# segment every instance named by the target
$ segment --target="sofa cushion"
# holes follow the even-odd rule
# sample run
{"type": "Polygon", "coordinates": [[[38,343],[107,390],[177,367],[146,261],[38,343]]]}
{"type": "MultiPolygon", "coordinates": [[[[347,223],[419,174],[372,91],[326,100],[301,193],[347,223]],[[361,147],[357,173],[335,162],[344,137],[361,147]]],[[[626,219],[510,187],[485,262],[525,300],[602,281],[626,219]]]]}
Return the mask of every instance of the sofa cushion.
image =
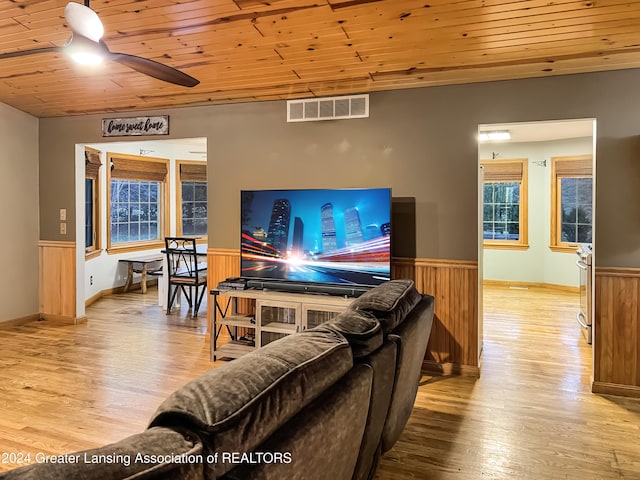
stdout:
{"type": "MultiPolygon", "coordinates": [[[[347,373],[353,366],[351,350],[345,338],[333,331],[309,331],[285,337],[234,361],[212,370],[178,390],[162,403],[151,421],[151,426],[183,426],[201,435],[206,453],[248,452],[253,450],[308,404],[347,373]]],[[[228,463],[218,462],[205,465],[206,478],[217,478],[235,465],[228,463]]]]}
{"type": "Polygon", "coordinates": [[[369,312],[362,310],[348,310],[341,313],[333,319],[315,328],[320,329],[327,329],[336,331],[345,337],[351,346],[354,358],[361,358],[366,356],[378,349],[382,345],[383,339],[383,334],[380,322],[369,312]]]}
{"type": "Polygon", "coordinates": [[[381,437],[391,400],[396,370],[397,344],[393,341],[386,339],[382,347],[360,361],[372,367],[373,377],[370,404],[365,431],[363,436],[357,464],[351,480],[367,480],[372,479],[381,453],[381,437]]]}
{"type": "Polygon", "coordinates": [[[369,366],[360,364],[356,366],[337,383],[303,410],[266,441],[258,447],[258,451],[276,455],[287,455],[283,461],[242,462],[220,480],[282,480],[286,479],[309,480],[351,480],[358,456],[358,449],[366,427],[367,413],[369,409],[372,370],[369,366]]]}
{"type": "Polygon", "coordinates": [[[380,321],[384,334],[388,333],[401,323],[407,315],[418,303],[422,299],[412,280],[392,280],[382,284],[367,292],[366,292],[351,303],[350,309],[357,310],[362,310],[370,312],[380,321]]]}
{"type": "Polygon", "coordinates": [[[433,322],[434,310],[434,297],[424,294],[421,301],[410,313],[402,324],[391,334],[386,338],[396,343],[398,349],[397,356],[395,378],[391,400],[381,439],[382,454],[391,449],[400,436],[411,414],[418,389],[421,375],[421,370],[433,322]]]}
{"type": "Polygon", "coordinates": [[[1,480],[98,480],[110,479],[151,480],[197,480],[204,479],[203,466],[202,443],[195,435],[158,427],[126,438],[116,443],[95,449],[77,452],[47,460],[41,457],[31,459],[37,463],[0,474],[1,480]]]}

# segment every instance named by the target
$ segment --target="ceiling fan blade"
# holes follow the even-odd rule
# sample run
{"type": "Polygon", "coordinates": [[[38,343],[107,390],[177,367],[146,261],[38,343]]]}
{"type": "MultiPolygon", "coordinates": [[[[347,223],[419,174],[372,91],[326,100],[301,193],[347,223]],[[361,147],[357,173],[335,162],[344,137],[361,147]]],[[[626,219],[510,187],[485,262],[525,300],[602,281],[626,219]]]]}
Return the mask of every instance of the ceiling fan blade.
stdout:
{"type": "Polygon", "coordinates": [[[64,51],[64,47],[51,46],[53,47],[44,47],[35,49],[19,51],[3,53],[0,53],[0,59],[12,58],[30,55],[37,54],[57,52],[61,52],[64,51]]]}
{"type": "Polygon", "coordinates": [[[201,83],[197,79],[174,68],[152,60],[132,55],[121,53],[111,53],[108,59],[127,66],[132,69],[147,75],[166,82],[187,87],[193,87],[201,83]]]}
{"type": "Polygon", "coordinates": [[[69,2],[66,6],[64,12],[64,16],[73,32],[97,42],[101,39],[104,33],[104,27],[97,13],[87,6],[74,2],[69,2]]]}

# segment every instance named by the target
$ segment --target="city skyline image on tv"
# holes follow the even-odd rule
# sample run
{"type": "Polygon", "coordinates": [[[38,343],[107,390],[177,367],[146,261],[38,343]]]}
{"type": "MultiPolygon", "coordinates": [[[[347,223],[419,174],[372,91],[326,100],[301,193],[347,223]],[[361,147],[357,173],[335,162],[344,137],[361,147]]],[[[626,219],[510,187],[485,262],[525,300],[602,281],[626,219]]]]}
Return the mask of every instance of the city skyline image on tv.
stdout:
{"type": "Polygon", "coordinates": [[[376,285],[390,279],[391,192],[389,188],[366,189],[282,190],[257,190],[241,192],[241,275],[245,277],[310,282],[371,285],[376,285]]]}

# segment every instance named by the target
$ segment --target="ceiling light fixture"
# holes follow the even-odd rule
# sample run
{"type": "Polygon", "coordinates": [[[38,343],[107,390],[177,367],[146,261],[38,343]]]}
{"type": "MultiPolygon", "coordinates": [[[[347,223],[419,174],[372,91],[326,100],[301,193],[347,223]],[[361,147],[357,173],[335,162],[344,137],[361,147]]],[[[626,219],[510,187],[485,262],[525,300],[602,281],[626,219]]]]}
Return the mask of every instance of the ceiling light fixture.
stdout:
{"type": "Polygon", "coordinates": [[[71,58],[77,63],[83,65],[94,66],[99,64],[103,61],[103,57],[99,55],[89,52],[76,52],[71,54],[71,58]]]}
{"type": "Polygon", "coordinates": [[[71,26],[76,25],[76,30],[67,44],[69,54],[74,61],[82,65],[94,66],[100,64],[104,58],[105,48],[99,43],[104,33],[104,28],[100,19],[96,13],[90,9],[87,2],[83,5],[73,2],[69,2],[65,8],[65,17],[71,26]]]}
{"type": "Polygon", "coordinates": [[[148,76],[176,85],[188,87],[193,87],[199,84],[198,80],[181,71],[151,59],[123,53],[111,52],[103,40],[104,28],[98,15],[89,6],[89,0],[84,0],[84,5],[73,1],[68,3],[65,9],[64,16],[71,31],[72,35],[69,41],[61,47],[51,45],[39,48],[0,53],[0,60],[17,57],[39,54],[65,52],[75,61],[87,65],[95,65],[104,60],[116,62],[148,76]]]}
{"type": "Polygon", "coordinates": [[[495,141],[499,141],[510,140],[511,138],[510,132],[506,130],[499,131],[488,131],[480,132],[479,135],[478,140],[481,142],[495,141]]]}
{"type": "Polygon", "coordinates": [[[66,44],[66,53],[76,62],[82,65],[88,65],[92,66],[100,64],[108,54],[104,43],[90,39],[79,34],[74,34],[66,44]]]}

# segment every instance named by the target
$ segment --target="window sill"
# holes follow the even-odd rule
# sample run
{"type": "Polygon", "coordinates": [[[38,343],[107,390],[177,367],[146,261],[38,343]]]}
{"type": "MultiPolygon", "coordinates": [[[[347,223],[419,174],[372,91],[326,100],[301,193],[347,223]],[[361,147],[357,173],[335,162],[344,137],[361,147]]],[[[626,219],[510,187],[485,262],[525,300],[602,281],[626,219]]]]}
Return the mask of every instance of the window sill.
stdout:
{"type": "Polygon", "coordinates": [[[486,249],[493,249],[516,250],[526,250],[530,248],[528,244],[504,243],[490,243],[484,242],[482,246],[486,249]]]}
{"type": "Polygon", "coordinates": [[[107,252],[109,255],[123,253],[146,250],[159,249],[166,247],[161,239],[147,243],[124,243],[116,245],[112,245],[107,248],[107,252]]]}
{"type": "Polygon", "coordinates": [[[197,244],[207,244],[208,242],[208,237],[205,235],[201,235],[203,236],[188,234],[186,235],[179,233],[175,236],[180,237],[191,238],[195,238],[197,244]]]}
{"type": "Polygon", "coordinates": [[[85,260],[89,260],[97,257],[101,255],[102,251],[102,249],[96,249],[91,251],[85,252],[85,260]]]}
{"type": "Polygon", "coordinates": [[[551,251],[558,253],[571,253],[575,254],[579,247],[579,245],[575,244],[577,245],[550,245],[549,247],[551,251]]]}

